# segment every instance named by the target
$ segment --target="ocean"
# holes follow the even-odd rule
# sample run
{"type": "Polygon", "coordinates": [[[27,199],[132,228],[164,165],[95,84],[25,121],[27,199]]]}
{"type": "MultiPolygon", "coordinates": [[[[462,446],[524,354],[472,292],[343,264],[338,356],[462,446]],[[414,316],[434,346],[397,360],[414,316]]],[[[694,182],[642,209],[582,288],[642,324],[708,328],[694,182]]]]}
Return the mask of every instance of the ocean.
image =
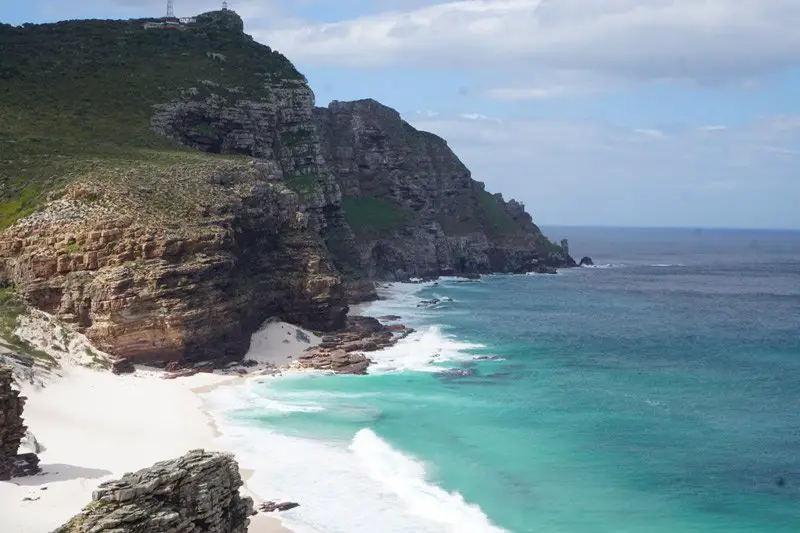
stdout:
{"type": "Polygon", "coordinates": [[[368,377],[295,374],[250,380],[239,386],[218,388],[206,397],[227,445],[235,450],[242,466],[256,471],[248,483],[263,497],[300,502],[301,506],[281,516],[296,533],[502,532],[527,533],[796,533],[800,531],[800,232],[576,228],[544,228],[550,238],[569,237],[572,255],[593,257],[596,267],[565,270],[556,275],[487,276],[476,282],[447,278],[435,284],[392,284],[366,313],[375,316],[395,314],[418,331],[392,348],[377,353],[368,377]],[[436,298],[436,306],[419,303],[436,298]]]}

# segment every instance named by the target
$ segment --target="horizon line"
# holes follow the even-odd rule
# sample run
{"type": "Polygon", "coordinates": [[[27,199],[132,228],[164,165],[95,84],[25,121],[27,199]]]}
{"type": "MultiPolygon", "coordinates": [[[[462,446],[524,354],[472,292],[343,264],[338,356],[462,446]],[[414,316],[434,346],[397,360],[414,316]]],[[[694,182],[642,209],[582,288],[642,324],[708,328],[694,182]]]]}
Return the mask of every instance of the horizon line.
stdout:
{"type": "Polygon", "coordinates": [[[723,226],[664,226],[600,224],[591,225],[587,224],[579,224],[535,223],[541,228],[575,228],[598,229],[625,229],[648,230],[677,230],[700,231],[761,231],[784,232],[800,232],[800,227],[791,228],[787,227],[782,228],[778,227],[745,227],[723,226]]]}

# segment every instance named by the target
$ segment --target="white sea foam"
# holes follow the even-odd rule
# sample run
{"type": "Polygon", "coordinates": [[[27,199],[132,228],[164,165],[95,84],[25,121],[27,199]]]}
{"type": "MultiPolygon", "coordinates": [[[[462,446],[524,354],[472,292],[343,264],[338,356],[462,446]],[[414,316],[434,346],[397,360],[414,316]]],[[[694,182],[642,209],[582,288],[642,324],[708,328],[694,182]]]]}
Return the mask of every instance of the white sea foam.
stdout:
{"type": "Polygon", "coordinates": [[[438,372],[445,368],[444,363],[455,361],[471,360],[473,356],[466,351],[483,347],[482,345],[459,341],[454,338],[443,333],[439,326],[429,326],[410,335],[393,346],[377,352],[370,353],[370,357],[375,363],[369,367],[369,374],[403,371],[428,372],[438,372]]]}
{"type": "MultiPolygon", "coordinates": [[[[501,533],[506,531],[494,525],[479,507],[466,502],[460,494],[448,492],[431,482],[424,464],[396,449],[367,427],[380,418],[382,413],[359,406],[358,397],[376,394],[318,390],[280,391],[269,388],[270,380],[317,379],[313,376],[288,374],[281,377],[251,380],[240,386],[218,388],[206,395],[205,400],[222,434],[219,438],[225,447],[234,451],[242,467],[254,471],[247,485],[263,499],[299,501],[299,507],[281,515],[281,519],[296,533],[391,533],[501,533]],[[364,429],[343,435],[339,441],[286,435],[263,426],[267,418],[278,420],[294,413],[316,413],[327,418],[342,419],[364,429]]],[[[432,283],[394,284],[380,289],[384,298],[368,310],[372,316],[395,314],[420,329],[390,348],[368,354],[376,362],[368,370],[372,374],[406,371],[437,372],[446,368],[446,362],[473,359],[467,351],[481,346],[456,340],[436,326],[416,326],[414,318],[427,311],[417,309],[418,292],[432,283]]]]}
{"type": "Polygon", "coordinates": [[[620,268],[624,268],[629,265],[618,263],[608,263],[606,264],[582,265],[581,264],[581,268],[594,269],[601,269],[620,268]]]}
{"type": "Polygon", "coordinates": [[[450,493],[428,482],[424,464],[399,452],[369,429],[362,429],[355,436],[349,448],[354,453],[369,476],[396,495],[411,512],[432,522],[445,526],[446,531],[463,532],[498,532],[506,531],[493,525],[479,507],[467,503],[459,493],[450,493]]]}
{"type": "MultiPolygon", "coordinates": [[[[328,441],[283,435],[269,429],[247,424],[247,420],[230,418],[233,412],[239,412],[255,397],[246,387],[217,388],[204,398],[222,434],[219,438],[223,446],[234,451],[242,467],[254,472],[247,485],[262,499],[300,502],[300,507],[282,514],[281,518],[295,533],[406,533],[410,531],[422,533],[499,533],[505,531],[491,524],[479,507],[468,504],[458,493],[449,493],[428,481],[424,465],[394,448],[369,429],[361,429],[350,440],[328,441]]],[[[260,405],[252,405],[255,414],[264,411],[260,405]]],[[[263,388],[269,385],[262,383],[256,386],[263,388]]]]}

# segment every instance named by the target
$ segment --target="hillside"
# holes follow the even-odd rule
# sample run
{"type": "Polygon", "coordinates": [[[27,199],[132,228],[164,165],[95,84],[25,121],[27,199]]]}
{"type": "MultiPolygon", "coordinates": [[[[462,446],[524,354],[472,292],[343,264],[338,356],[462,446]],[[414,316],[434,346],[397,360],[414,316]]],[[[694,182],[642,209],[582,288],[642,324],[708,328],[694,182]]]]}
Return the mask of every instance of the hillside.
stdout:
{"type": "Polygon", "coordinates": [[[19,27],[0,25],[0,235],[0,283],[19,298],[76,326],[104,351],[134,360],[159,361],[238,358],[246,351],[250,335],[268,316],[277,316],[317,329],[335,329],[344,322],[346,292],[364,280],[486,272],[525,272],[575,264],[562,248],[547,241],[518,203],[487,193],[440,138],[411,128],[396,112],[374,101],[338,102],[319,109],[305,79],[286,58],[243,33],[241,19],[230,10],[199,15],[192,24],[163,26],[155,20],[75,21],[19,27]]]}

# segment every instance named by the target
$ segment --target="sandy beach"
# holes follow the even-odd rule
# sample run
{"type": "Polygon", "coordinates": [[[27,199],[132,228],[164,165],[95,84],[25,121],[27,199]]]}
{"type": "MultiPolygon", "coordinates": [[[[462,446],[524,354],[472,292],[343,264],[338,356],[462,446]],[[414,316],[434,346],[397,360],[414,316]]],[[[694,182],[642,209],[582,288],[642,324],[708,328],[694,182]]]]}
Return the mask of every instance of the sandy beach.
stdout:
{"type": "MultiPolygon", "coordinates": [[[[47,533],[65,523],[91,501],[92,491],[101,483],[151,465],[155,462],[180,456],[193,449],[223,451],[216,441],[216,430],[203,405],[201,395],[215,387],[246,378],[229,375],[202,373],[187,377],[166,380],[162,371],[140,368],[132,375],[117,376],[105,371],[84,368],[65,357],[62,366],[42,383],[21,383],[20,388],[28,399],[24,412],[25,422],[43,449],[40,453],[42,474],[0,483],[0,530],[18,533],[47,533]]],[[[286,364],[319,339],[288,324],[272,321],[253,337],[252,349],[247,357],[261,363],[286,364]]],[[[265,515],[252,516],[250,531],[260,533],[287,533],[277,518],[265,515]]],[[[271,496],[254,494],[245,487],[243,491],[259,502],[271,496]]],[[[241,472],[245,481],[249,473],[241,472]]]]}

